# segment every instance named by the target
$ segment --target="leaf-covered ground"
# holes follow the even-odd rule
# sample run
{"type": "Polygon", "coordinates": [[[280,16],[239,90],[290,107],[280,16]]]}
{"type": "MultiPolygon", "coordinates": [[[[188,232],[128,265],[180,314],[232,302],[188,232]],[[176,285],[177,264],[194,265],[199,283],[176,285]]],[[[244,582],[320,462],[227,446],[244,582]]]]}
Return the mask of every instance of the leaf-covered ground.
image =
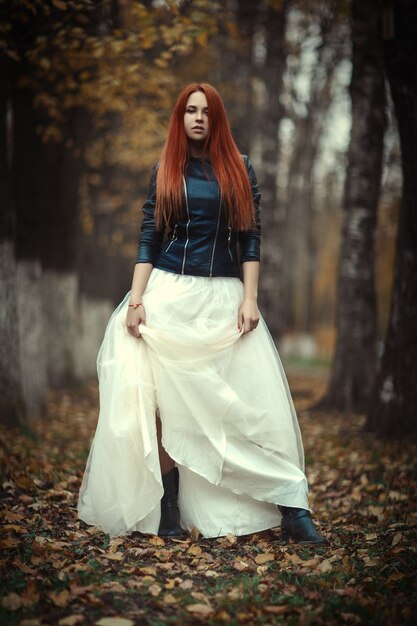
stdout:
{"type": "Polygon", "coordinates": [[[3,590],[0,611],[0,624],[26,626],[53,625],[148,626],[205,624],[252,625],[284,624],[295,625],[371,624],[391,626],[416,623],[417,591],[416,577],[417,523],[417,439],[384,443],[361,431],[364,417],[329,414],[310,415],[307,408],[323,391],[323,379],[304,374],[289,377],[303,434],[311,506],[317,526],[331,541],[331,547],[281,545],[279,528],[239,539],[232,536],[207,540],[195,535],[183,540],[169,540],[137,534],[109,541],[108,536],[76,519],[76,501],[86,458],[97,419],[97,388],[93,386],[78,392],[51,392],[45,417],[34,424],[32,434],[9,429],[1,431],[2,499],[1,577],[3,590]]]}

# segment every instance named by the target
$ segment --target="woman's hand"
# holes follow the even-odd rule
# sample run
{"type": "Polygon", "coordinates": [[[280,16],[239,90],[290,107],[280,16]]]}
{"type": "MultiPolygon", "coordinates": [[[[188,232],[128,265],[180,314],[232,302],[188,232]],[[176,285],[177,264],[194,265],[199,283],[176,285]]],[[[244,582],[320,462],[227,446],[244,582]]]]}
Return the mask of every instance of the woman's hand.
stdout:
{"type": "Polygon", "coordinates": [[[126,324],[128,332],[133,336],[137,338],[141,337],[139,330],[139,324],[146,324],[146,313],[143,305],[141,304],[138,308],[130,307],[128,308],[128,312],[126,318],[126,324]]]}
{"type": "Polygon", "coordinates": [[[256,299],[252,298],[245,297],[239,309],[238,314],[238,330],[243,329],[243,334],[247,333],[254,330],[257,326],[260,318],[260,315],[256,299]]]}

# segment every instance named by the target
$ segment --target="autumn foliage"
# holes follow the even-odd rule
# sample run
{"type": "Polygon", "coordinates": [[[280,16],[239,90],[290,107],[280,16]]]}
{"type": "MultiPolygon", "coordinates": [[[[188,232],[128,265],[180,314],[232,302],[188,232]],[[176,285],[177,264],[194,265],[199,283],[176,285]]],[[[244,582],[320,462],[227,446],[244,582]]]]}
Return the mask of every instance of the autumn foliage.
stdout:
{"type": "Polygon", "coordinates": [[[400,444],[379,441],[360,432],[363,415],[347,422],[329,413],[311,417],[306,407],[323,392],[323,380],[312,376],[290,378],[303,432],[312,509],[321,531],[332,540],[330,548],[281,545],[279,528],[240,538],[230,536],[207,540],[201,538],[196,529],[185,539],[170,540],[138,534],[113,539],[76,519],[76,501],[89,444],[97,419],[97,387],[78,392],[54,392],[49,395],[47,416],[35,422],[33,432],[2,431],[3,527],[1,563],[3,587],[0,613],[2,625],[36,626],[45,625],[155,626],[165,624],[185,625],[230,623],[238,625],[285,624],[300,625],[386,624],[392,626],[413,623],[413,602],[415,598],[416,502],[416,441],[400,444]]]}

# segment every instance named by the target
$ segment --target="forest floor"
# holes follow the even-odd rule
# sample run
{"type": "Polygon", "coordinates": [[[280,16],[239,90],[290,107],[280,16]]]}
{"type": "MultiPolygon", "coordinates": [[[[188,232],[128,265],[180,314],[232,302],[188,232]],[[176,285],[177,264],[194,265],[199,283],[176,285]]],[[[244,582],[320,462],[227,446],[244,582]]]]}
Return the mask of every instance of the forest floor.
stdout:
{"type": "Polygon", "coordinates": [[[324,391],[325,377],[304,372],[288,375],[303,435],[311,505],[317,527],[332,541],[330,547],[281,545],[279,528],[249,536],[202,539],[196,532],[183,539],[171,540],[137,534],[114,539],[76,519],[76,502],[87,455],[97,419],[98,394],[96,385],[77,391],[51,391],[45,416],[34,423],[31,433],[3,429],[1,445],[3,530],[0,561],[3,592],[0,604],[1,626],[84,626],[144,626],[222,624],[241,626],[283,624],[291,626],[415,624],[417,604],[416,562],[417,542],[417,438],[384,442],[362,432],[364,416],[344,416],[334,413],[311,413],[308,408],[324,391]]]}

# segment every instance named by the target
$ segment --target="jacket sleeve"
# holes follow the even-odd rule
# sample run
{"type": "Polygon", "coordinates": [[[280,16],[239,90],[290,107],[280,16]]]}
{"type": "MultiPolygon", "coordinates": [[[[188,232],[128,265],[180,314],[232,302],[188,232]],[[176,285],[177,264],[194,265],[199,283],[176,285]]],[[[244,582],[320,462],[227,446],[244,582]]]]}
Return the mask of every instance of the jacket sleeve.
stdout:
{"type": "Polygon", "coordinates": [[[149,183],[147,198],[143,205],[142,210],[144,215],[141,226],[136,263],[150,263],[154,265],[162,245],[164,233],[164,228],[156,230],[155,225],[156,184],[156,178],[158,166],[157,164],[153,166],[149,183]]]}
{"type": "Polygon", "coordinates": [[[251,261],[260,261],[261,226],[261,216],[260,218],[261,207],[260,203],[261,197],[258,187],[256,175],[253,166],[249,157],[245,155],[244,160],[248,172],[251,188],[255,211],[255,223],[253,227],[246,231],[238,231],[238,238],[240,250],[240,262],[251,261]]]}

